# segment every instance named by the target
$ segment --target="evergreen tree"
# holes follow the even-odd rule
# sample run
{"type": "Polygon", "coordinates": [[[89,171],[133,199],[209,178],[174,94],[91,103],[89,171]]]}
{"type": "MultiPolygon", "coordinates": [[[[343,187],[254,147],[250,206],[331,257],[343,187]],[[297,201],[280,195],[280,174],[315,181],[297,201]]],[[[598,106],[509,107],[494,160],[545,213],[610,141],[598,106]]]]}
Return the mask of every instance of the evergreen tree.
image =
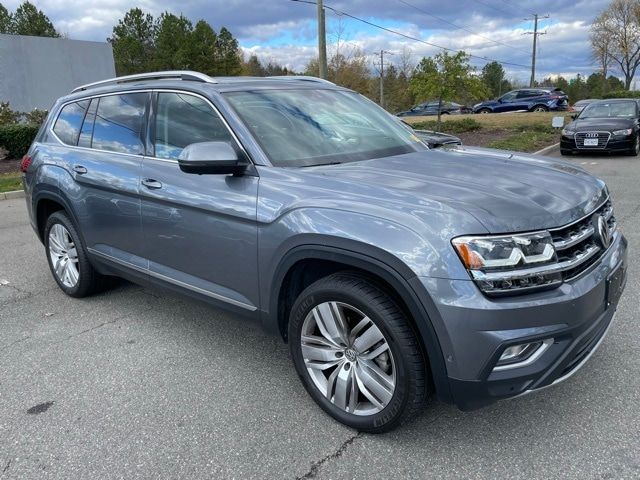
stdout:
{"type": "Polygon", "coordinates": [[[60,37],[49,18],[40,10],[39,10],[27,0],[19,6],[11,17],[10,29],[10,33],[18,35],[25,35],[47,37],[60,37]]]}
{"type": "Polygon", "coordinates": [[[113,28],[113,35],[107,39],[112,45],[116,71],[118,75],[124,75],[145,72],[151,70],[151,62],[154,52],[154,45],[155,29],[152,14],[145,14],[140,8],[132,8],[113,28]]]}
{"type": "Polygon", "coordinates": [[[211,26],[204,20],[199,20],[196,24],[191,34],[190,43],[191,69],[210,75],[216,75],[216,53],[217,35],[211,26]]]}

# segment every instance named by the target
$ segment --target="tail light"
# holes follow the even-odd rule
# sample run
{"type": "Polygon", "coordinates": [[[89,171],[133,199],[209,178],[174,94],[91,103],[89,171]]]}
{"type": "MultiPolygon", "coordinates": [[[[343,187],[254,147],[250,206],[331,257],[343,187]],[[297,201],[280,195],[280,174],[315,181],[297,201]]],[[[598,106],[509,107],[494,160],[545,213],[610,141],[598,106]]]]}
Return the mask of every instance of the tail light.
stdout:
{"type": "Polygon", "coordinates": [[[32,160],[32,158],[28,155],[24,155],[21,161],[20,168],[21,172],[26,173],[31,164],[32,160]]]}

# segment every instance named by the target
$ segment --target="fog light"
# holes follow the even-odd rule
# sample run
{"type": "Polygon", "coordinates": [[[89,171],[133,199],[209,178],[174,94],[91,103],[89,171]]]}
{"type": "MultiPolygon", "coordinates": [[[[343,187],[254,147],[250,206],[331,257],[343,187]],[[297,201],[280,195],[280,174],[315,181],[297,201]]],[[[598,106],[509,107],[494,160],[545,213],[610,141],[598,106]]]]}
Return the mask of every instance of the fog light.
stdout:
{"type": "Polygon", "coordinates": [[[539,358],[553,342],[553,339],[546,339],[546,340],[520,344],[508,347],[504,350],[497,363],[494,371],[504,370],[514,368],[522,367],[531,364],[539,358]]]}

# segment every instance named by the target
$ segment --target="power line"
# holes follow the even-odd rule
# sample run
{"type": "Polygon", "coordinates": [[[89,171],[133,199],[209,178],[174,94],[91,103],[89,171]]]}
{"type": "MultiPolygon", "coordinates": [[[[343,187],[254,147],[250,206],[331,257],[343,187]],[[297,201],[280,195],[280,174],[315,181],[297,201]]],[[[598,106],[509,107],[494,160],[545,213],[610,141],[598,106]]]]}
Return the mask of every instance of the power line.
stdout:
{"type": "Polygon", "coordinates": [[[513,46],[503,42],[499,40],[495,40],[477,33],[464,26],[457,25],[445,19],[435,15],[404,0],[398,0],[399,2],[404,4],[417,10],[442,22],[452,26],[457,29],[463,30],[467,32],[496,44],[502,45],[528,54],[529,53],[518,47],[513,46]]]}
{"type": "MultiPolygon", "coordinates": [[[[501,0],[502,2],[508,6],[514,10],[512,11],[516,11],[516,7],[508,0],[501,0]]],[[[523,10],[524,12],[529,15],[535,15],[534,13],[528,10],[524,9],[523,10]]],[[[518,12],[519,14],[521,13],[519,12],[518,12]]]]}
{"type": "MultiPolygon", "coordinates": [[[[526,68],[530,66],[511,62],[497,60],[484,56],[476,55],[465,52],[461,50],[445,47],[402,33],[374,23],[343,11],[341,11],[332,7],[325,5],[324,8],[330,9],[336,14],[345,16],[382,30],[423,44],[449,52],[464,53],[470,57],[482,60],[486,62],[492,62],[494,61],[501,64],[526,68]]],[[[290,0],[294,2],[305,3],[316,5],[316,1],[306,0],[290,0]]]]}

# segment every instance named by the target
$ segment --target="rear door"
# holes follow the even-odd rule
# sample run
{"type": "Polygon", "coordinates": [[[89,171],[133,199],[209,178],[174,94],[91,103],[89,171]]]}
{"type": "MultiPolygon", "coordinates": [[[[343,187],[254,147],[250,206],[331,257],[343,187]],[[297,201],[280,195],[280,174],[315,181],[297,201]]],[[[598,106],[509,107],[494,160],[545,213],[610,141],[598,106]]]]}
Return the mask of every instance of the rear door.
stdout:
{"type": "Polygon", "coordinates": [[[53,129],[60,140],[71,147],[66,150],[64,157],[73,182],[63,188],[73,203],[85,242],[92,253],[120,262],[132,263],[141,268],[145,267],[142,255],[142,239],[139,182],[143,155],[145,148],[143,138],[149,93],[139,92],[96,97],[85,101],[80,131],[74,136],[68,128],[69,119],[65,115],[68,105],[64,107],[53,129]]]}
{"type": "Polygon", "coordinates": [[[211,103],[202,96],[186,92],[160,91],[154,94],[149,133],[149,155],[144,159],[142,171],[142,223],[146,256],[149,260],[150,275],[201,295],[251,311],[258,305],[257,238],[256,207],[257,203],[258,177],[250,174],[240,176],[205,174],[201,175],[184,173],[180,170],[177,159],[183,148],[190,144],[209,141],[223,141],[231,143],[237,151],[241,149],[225,123],[211,103]]]}

